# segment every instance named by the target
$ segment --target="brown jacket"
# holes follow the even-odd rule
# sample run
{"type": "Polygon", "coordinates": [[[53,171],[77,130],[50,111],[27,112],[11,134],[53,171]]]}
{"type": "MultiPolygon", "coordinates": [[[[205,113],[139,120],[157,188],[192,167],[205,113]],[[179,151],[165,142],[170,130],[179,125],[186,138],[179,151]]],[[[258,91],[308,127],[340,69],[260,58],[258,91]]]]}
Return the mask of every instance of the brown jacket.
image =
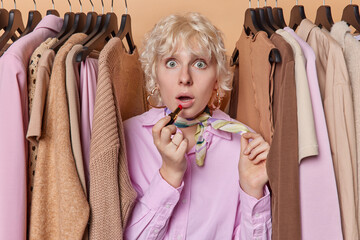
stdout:
{"type": "Polygon", "coordinates": [[[79,33],[72,36],[67,41],[60,49],[55,57],[48,93],[44,116],[44,125],[41,138],[39,142],[37,166],[37,172],[34,179],[34,187],[32,203],[30,226],[30,239],[82,239],[89,216],[89,206],[76,170],[76,167],[71,149],[68,108],[65,85],[65,62],[66,56],[74,44],[80,42],[87,35],[79,33]]]}
{"type": "Polygon", "coordinates": [[[243,31],[236,45],[236,46],[239,51],[239,79],[238,86],[237,112],[236,119],[241,122],[249,126],[256,132],[261,134],[269,144],[271,141],[273,130],[272,109],[272,95],[273,87],[272,74],[273,68],[269,61],[269,56],[271,49],[275,48],[275,47],[268,38],[265,32],[258,32],[254,37],[246,35],[245,31],[243,31]]]}
{"type": "Polygon", "coordinates": [[[143,92],[142,74],[137,57],[137,51],[132,55],[128,55],[125,51],[122,45],[121,40],[117,38],[113,38],[106,44],[99,57],[99,72],[97,84],[90,152],[90,204],[92,212],[90,226],[90,239],[123,239],[123,229],[125,228],[136,198],[136,193],[132,186],[129,175],[126,154],[125,142],[123,132],[122,117],[127,118],[139,114],[145,111],[143,92]]]}
{"type": "Polygon", "coordinates": [[[276,240],[301,239],[300,201],[299,186],[298,137],[296,92],[295,81],[295,62],[291,46],[278,34],[273,34],[270,39],[279,50],[281,55],[281,63],[276,64],[274,76],[273,116],[274,118],[274,133],[269,154],[267,160],[267,171],[269,178],[269,182],[272,192],[272,239],[276,240]]]}

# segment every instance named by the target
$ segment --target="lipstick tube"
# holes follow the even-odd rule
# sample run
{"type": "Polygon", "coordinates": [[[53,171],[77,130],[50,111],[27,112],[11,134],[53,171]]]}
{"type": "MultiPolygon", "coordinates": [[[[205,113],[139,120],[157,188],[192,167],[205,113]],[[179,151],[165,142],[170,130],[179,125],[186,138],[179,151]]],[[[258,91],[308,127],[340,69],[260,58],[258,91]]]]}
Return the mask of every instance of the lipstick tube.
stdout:
{"type": "Polygon", "coordinates": [[[182,106],[180,105],[175,109],[176,110],[168,115],[171,117],[170,121],[164,126],[167,126],[174,123],[178,116],[178,115],[182,109],[182,106]]]}

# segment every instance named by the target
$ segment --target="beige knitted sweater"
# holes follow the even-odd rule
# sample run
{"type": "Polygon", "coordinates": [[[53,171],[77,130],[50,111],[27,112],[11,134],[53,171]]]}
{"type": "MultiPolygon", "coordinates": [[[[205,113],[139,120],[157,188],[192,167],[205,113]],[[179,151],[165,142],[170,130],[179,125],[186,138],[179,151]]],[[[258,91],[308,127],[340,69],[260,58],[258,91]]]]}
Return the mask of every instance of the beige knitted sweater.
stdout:
{"type": "MultiPolygon", "coordinates": [[[[129,176],[126,155],[125,140],[124,140],[122,120],[115,95],[118,84],[112,84],[118,79],[124,69],[127,71],[132,66],[122,64],[124,59],[121,54],[118,54],[121,49],[118,44],[120,40],[118,38],[114,38],[109,41],[101,52],[99,58],[99,71],[96,94],[92,134],[90,152],[90,203],[91,209],[90,232],[90,239],[123,239],[123,232],[132,209],[136,198],[136,193],[132,186],[129,176]]],[[[140,82],[139,88],[141,92],[136,94],[141,97],[135,101],[137,105],[128,106],[128,108],[133,107],[139,111],[144,111],[144,105],[142,97],[142,86],[140,82]]],[[[139,83],[139,79],[133,79],[136,75],[128,75],[124,81],[133,81],[139,83]]],[[[133,97],[129,93],[127,97],[133,97]]]]}
{"type": "Polygon", "coordinates": [[[69,239],[73,240],[82,239],[89,215],[89,206],[80,181],[77,172],[73,156],[71,149],[68,108],[65,85],[65,59],[72,46],[84,39],[87,35],[80,33],[72,36],[67,41],[60,49],[55,57],[53,66],[45,108],[43,129],[38,148],[37,170],[34,180],[34,184],[30,222],[30,234],[29,239],[43,239],[60,240],[69,239]]]}

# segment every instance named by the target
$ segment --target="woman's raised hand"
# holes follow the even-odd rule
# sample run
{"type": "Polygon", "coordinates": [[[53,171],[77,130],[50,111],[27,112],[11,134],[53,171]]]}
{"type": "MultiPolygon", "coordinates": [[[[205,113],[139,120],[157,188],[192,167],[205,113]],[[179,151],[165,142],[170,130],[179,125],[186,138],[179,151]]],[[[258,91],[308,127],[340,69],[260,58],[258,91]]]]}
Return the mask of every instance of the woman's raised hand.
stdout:
{"type": "Polygon", "coordinates": [[[267,156],[269,152],[270,146],[263,138],[260,134],[249,132],[242,134],[241,141],[241,151],[239,163],[239,179],[241,188],[248,194],[258,199],[259,199],[263,196],[263,192],[264,186],[268,180],[268,176],[266,170],[266,162],[267,156]],[[250,139],[254,139],[250,142],[249,141],[250,139]]]}
{"type": "Polygon", "coordinates": [[[170,120],[170,116],[166,116],[157,122],[152,129],[153,141],[159,152],[162,158],[163,163],[160,169],[160,173],[164,180],[166,181],[171,185],[176,188],[180,186],[185,172],[187,167],[187,162],[185,158],[185,154],[187,149],[188,142],[181,132],[176,132],[176,127],[173,125],[165,126],[170,120]]]}

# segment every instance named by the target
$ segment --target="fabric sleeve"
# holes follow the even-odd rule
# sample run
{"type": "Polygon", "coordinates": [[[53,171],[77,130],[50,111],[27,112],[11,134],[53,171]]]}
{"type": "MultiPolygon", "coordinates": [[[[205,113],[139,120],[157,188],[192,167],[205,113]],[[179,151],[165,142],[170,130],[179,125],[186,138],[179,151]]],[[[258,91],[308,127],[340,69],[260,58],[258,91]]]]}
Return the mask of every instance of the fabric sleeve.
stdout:
{"type": "Polygon", "coordinates": [[[1,57],[0,62],[0,165],[0,235],[0,239],[24,239],[26,236],[26,205],[27,201],[26,192],[26,176],[27,148],[27,143],[25,137],[28,121],[28,110],[27,79],[25,69],[20,59],[12,55],[8,54],[1,57]]]}
{"type": "Polygon", "coordinates": [[[150,183],[148,188],[142,196],[142,192],[136,184],[134,187],[138,193],[138,198],[137,200],[125,233],[125,239],[163,239],[166,233],[168,226],[168,224],[174,209],[179,200],[181,191],[182,191],[184,185],[184,181],[179,188],[175,188],[168,184],[161,176],[159,172],[157,172],[150,183]]]}
{"type": "Polygon", "coordinates": [[[235,228],[233,235],[233,240],[244,240],[251,239],[260,240],[271,239],[272,228],[271,219],[271,208],[270,193],[267,187],[265,187],[264,192],[264,196],[259,200],[249,195],[242,190],[239,185],[240,191],[240,201],[238,209],[237,219],[238,224],[235,228]]]}

